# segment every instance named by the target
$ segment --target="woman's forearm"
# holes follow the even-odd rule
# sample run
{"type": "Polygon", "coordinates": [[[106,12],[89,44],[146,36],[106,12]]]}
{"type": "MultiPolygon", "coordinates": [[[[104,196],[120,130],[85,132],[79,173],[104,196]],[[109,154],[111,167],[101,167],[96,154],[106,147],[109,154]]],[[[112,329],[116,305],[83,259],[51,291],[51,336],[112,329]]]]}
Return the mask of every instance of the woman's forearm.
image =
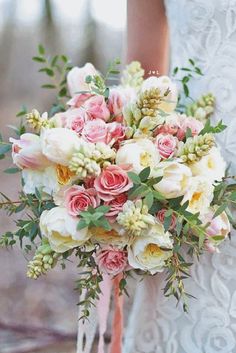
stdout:
{"type": "Polygon", "coordinates": [[[127,0],[127,54],[126,56],[127,62],[134,60],[140,61],[146,72],[147,77],[150,73],[150,72],[158,70],[160,74],[167,74],[169,63],[168,56],[169,40],[167,19],[165,13],[164,0],[127,0]]]}

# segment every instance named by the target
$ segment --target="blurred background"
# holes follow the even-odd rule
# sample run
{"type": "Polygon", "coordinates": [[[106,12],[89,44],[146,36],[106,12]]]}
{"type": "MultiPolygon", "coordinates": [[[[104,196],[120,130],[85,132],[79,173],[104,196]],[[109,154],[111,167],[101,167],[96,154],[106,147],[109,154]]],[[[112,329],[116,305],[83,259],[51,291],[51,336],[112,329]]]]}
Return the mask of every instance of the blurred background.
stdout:
{"type": "MultiPolygon", "coordinates": [[[[30,110],[36,108],[42,112],[48,110],[53,98],[53,93],[48,90],[43,90],[39,88],[45,82],[44,75],[37,72],[39,65],[30,59],[37,53],[37,44],[42,43],[50,54],[65,54],[71,58],[73,65],[82,66],[85,62],[90,61],[101,71],[105,71],[109,61],[117,57],[123,58],[124,50],[124,38],[126,18],[126,0],[0,0],[0,130],[6,141],[12,132],[7,126],[17,124],[16,114],[23,104],[30,110]]],[[[0,250],[0,353],[32,353],[36,352],[51,353],[74,353],[76,349],[77,317],[77,309],[78,295],[74,290],[74,282],[77,277],[76,267],[72,264],[68,264],[66,270],[56,269],[50,272],[48,276],[35,281],[26,278],[26,260],[19,249],[0,250]]],[[[13,199],[17,197],[17,190],[19,186],[19,175],[10,176],[1,172],[11,165],[10,158],[0,163],[0,191],[6,193],[13,199]]],[[[14,225],[2,211],[0,215],[0,235],[14,225]]]]}

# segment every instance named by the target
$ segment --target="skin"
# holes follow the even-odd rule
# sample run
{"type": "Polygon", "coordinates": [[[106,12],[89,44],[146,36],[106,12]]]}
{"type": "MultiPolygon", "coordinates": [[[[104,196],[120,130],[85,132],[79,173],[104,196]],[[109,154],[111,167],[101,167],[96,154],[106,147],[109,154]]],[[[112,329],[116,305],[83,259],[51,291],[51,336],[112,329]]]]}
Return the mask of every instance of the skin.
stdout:
{"type": "Polygon", "coordinates": [[[146,73],[146,77],[159,74],[163,75],[168,73],[169,61],[169,36],[167,18],[166,18],[164,2],[163,0],[127,0],[127,47],[126,60],[129,62],[136,60],[140,61],[146,73]]]}

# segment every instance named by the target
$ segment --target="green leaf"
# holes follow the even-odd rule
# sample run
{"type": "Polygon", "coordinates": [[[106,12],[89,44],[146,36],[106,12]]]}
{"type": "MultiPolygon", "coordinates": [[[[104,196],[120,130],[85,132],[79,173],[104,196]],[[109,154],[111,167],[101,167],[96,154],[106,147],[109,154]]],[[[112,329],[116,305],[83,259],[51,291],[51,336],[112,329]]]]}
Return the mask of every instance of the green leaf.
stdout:
{"type": "Polygon", "coordinates": [[[186,133],[185,137],[186,135],[186,140],[191,137],[192,137],[192,131],[188,126],[186,132],[186,133]]]}
{"type": "Polygon", "coordinates": [[[93,76],[90,75],[86,76],[85,81],[88,85],[89,84],[92,82],[92,77],[93,76]]]}
{"type": "Polygon", "coordinates": [[[122,278],[119,283],[119,287],[121,291],[123,291],[127,284],[127,281],[123,278],[122,278]]]}
{"type": "Polygon", "coordinates": [[[129,177],[133,182],[133,183],[138,184],[139,184],[141,183],[141,179],[140,178],[136,173],[132,172],[129,172],[127,173],[129,177]]]}
{"type": "Polygon", "coordinates": [[[38,47],[38,51],[40,55],[44,55],[45,53],[45,49],[42,44],[39,44],[38,47]]]}
{"type": "Polygon", "coordinates": [[[2,155],[10,151],[12,147],[11,148],[11,144],[4,144],[6,143],[2,144],[0,141],[0,155],[2,155]]]}
{"type": "Polygon", "coordinates": [[[145,195],[148,191],[149,193],[149,189],[146,185],[142,184],[144,185],[141,185],[134,189],[136,190],[132,191],[132,188],[130,193],[129,196],[133,198],[140,197],[146,196],[145,195]]]}
{"type": "Polygon", "coordinates": [[[164,227],[165,231],[169,231],[168,230],[170,227],[172,219],[173,210],[169,210],[165,212],[164,227]]]}
{"type": "Polygon", "coordinates": [[[12,167],[12,168],[5,169],[4,172],[8,174],[13,174],[17,173],[21,171],[22,170],[16,167],[12,167]]]}
{"type": "Polygon", "coordinates": [[[68,61],[68,60],[67,56],[63,55],[61,55],[61,58],[64,63],[67,63],[68,61]]]}
{"type": "Polygon", "coordinates": [[[229,197],[229,200],[234,201],[236,201],[236,191],[234,193],[233,191],[229,197]]]}
{"type": "Polygon", "coordinates": [[[80,219],[80,220],[77,226],[77,230],[80,230],[86,228],[88,225],[86,221],[84,220],[86,219],[80,219]]]}
{"type": "Polygon", "coordinates": [[[51,62],[51,66],[54,67],[57,63],[58,59],[58,55],[54,56],[51,62]]]}
{"type": "Polygon", "coordinates": [[[178,73],[179,69],[178,67],[175,67],[173,71],[173,76],[174,76],[178,73]]]}
{"type": "Polygon", "coordinates": [[[142,170],[139,174],[139,176],[142,182],[146,181],[148,178],[150,174],[151,170],[151,169],[150,167],[146,167],[146,168],[142,170]]]}
{"type": "Polygon", "coordinates": [[[41,88],[50,89],[54,89],[57,87],[55,85],[51,84],[45,84],[41,85],[41,88]]]}
{"type": "Polygon", "coordinates": [[[42,57],[36,56],[35,56],[31,59],[36,62],[45,63],[46,61],[46,59],[42,57]]]}
{"type": "Polygon", "coordinates": [[[160,200],[165,200],[165,198],[160,192],[155,190],[154,192],[153,190],[153,195],[155,199],[160,200]]]}
{"type": "Polygon", "coordinates": [[[189,61],[189,63],[193,66],[195,66],[195,64],[194,60],[190,58],[189,61]]]}
{"type": "Polygon", "coordinates": [[[145,204],[148,208],[149,210],[152,206],[154,201],[154,197],[152,192],[150,192],[145,196],[144,201],[145,204]]]}
{"type": "Polygon", "coordinates": [[[224,212],[228,205],[227,206],[227,202],[224,203],[220,206],[218,208],[215,212],[213,216],[213,218],[215,218],[221,214],[223,212],[224,212]]]}
{"type": "Polygon", "coordinates": [[[215,235],[217,236],[211,236],[211,240],[212,238],[213,240],[219,242],[217,241],[221,241],[225,239],[225,237],[220,235],[215,235]]]}
{"type": "Polygon", "coordinates": [[[227,126],[223,124],[222,120],[220,120],[216,126],[211,126],[211,124],[209,118],[206,122],[205,126],[204,127],[200,132],[200,135],[203,135],[207,133],[212,133],[214,134],[219,133],[223,131],[227,128],[227,126]]]}
{"type": "Polygon", "coordinates": [[[40,68],[39,72],[45,72],[48,76],[53,77],[54,75],[54,71],[50,68],[46,67],[41,69],[40,68]]]}
{"type": "Polygon", "coordinates": [[[188,86],[184,83],[183,82],[183,87],[185,96],[188,97],[189,97],[189,90],[188,86]]]}
{"type": "Polygon", "coordinates": [[[63,87],[59,92],[59,96],[62,97],[66,96],[67,92],[67,88],[65,87],[63,87]]]}
{"type": "Polygon", "coordinates": [[[159,176],[161,177],[151,178],[147,181],[147,185],[150,186],[152,186],[159,183],[163,178],[163,176],[159,176]]]}
{"type": "Polygon", "coordinates": [[[107,213],[110,209],[112,207],[103,205],[101,206],[100,206],[96,208],[96,212],[102,212],[103,214],[107,213]]]}

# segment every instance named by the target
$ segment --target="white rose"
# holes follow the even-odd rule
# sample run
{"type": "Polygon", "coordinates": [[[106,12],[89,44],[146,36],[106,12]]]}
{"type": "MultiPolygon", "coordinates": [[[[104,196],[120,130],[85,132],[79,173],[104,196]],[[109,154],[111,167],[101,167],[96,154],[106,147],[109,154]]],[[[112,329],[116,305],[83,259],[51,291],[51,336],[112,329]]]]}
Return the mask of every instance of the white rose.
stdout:
{"type": "Polygon", "coordinates": [[[142,85],[142,91],[148,90],[152,88],[158,88],[163,96],[167,90],[168,88],[170,92],[168,95],[164,97],[164,99],[159,108],[164,111],[168,113],[173,112],[176,107],[178,99],[178,93],[176,84],[172,82],[170,78],[168,76],[164,76],[156,77],[152,76],[145,80],[142,85]]]}
{"type": "Polygon", "coordinates": [[[80,67],[73,67],[69,72],[67,76],[67,82],[70,94],[72,96],[81,91],[86,91],[90,90],[90,86],[86,82],[86,77],[90,75],[93,76],[98,74],[98,73],[94,66],[90,63],[86,63],[83,67],[79,68],[80,67]]]}
{"type": "Polygon", "coordinates": [[[36,188],[41,192],[44,194],[51,195],[58,191],[59,190],[59,186],[57,176],[57,172],[55,167],[51,166],[52,167],[48,167],[43,170],[35,170],[25,169],[22,171],[22,175],[24,183],[23,190],[26,194],[34,194],[36,188]]]}
{"type": "Polygon", "coordinates": [[[149,231],[145,237],[139,237],[135,238],[134,242],[129,246],[128,251],[128,261],[130,265],[134,268],[143,270],[148,271],[152,274],[163,271],[164,269],[166,260],[173,254],[171,250],[173,245],[171,238],[170,239],[171,234],[168,232],[164,232],[164,228],[161,224],[157,223],[151,227],[149,231]],[[160,249],[165,247],[165,250],[160,249]]]}
{"type": "Polygon", "coordinates": [[[142,138],[144,139],[129,140],[121,146],[117,153],[116,158],[116,165],[128,164],[132,164],[132,171],[136,173],[140,173],[143,169],[149,166],[152,169],[159,164],[160,158],[158,151],[154,144],[148,139],[142,138]]]}
{"type": "Polygon", "coordinates": [[[62,253],[71,249],[85,244],[89,237],[88,229],[77,230],[78,218],[73,217],[68,214],[66,209],[62,207],[55,207],[48,211],[43,211],[40,218],[40,228],[42,235],[48,238],[51,247],[55,252],[62,253]]]}
{"type": "Polygon", "coordinates": [[[190,167],[192,171],[193,176],[203,176],[213,182],[214,181],[220,181],[225,176],[226,164],[222,156],[221,155],[219,148],[215,147],[213,147],[207,155],[203,157],[197,162],[190,165],[190,167]]]}
{"type": "Polygon", "coordinates": [[[168,199],[171,198],[175,198],[184,195],[189,185],[189,182],[192,175],[190,168],[183,164],[176,161],[164,161],[159,163],[158,167],[152,172],[154,177],[162,176],[162,180],[158,183],[153,186],[159,192],[168,199]]]}
{"type": "Polygon", "coordinates": [[[80,139],[74,131],[68,129],[60,128],[54,128],[52,129],[43,129],[41,135],[42,151],[45,156],[50,160],[55,163],[63,165],[68,166],[73,153],[80,145],[80,139]]]}
{"type": "Polygon", "coordinates": [[[182,201],[183,205],[186,201],[190,201],[187,209],[189,212],[194,213],[200,212],[200,214],[204,214],[208,209],[213,199],[213,194],[214,188],[210,181],[207,178],[203,177],[192,177],[191,179],[187,190],[182,201]]]}

